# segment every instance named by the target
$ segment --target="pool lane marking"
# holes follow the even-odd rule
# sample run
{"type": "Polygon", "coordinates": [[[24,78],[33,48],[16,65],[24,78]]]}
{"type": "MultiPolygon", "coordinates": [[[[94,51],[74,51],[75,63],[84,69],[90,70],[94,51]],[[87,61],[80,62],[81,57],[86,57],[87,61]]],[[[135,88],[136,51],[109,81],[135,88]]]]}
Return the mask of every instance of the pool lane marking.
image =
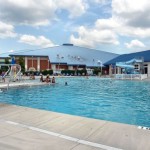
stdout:
{"type": "Polygon", "coordinates": [[[82,144],[98,148],[101,148],[105,150],[123,150],[118,148],[117,148],[101,144],[88,141],[79,139],[77,138],[72,137],[57,133],[53,132],[38,128],[31,126],[30,126],[23,124],[11,121],[3,121],[6,122],[8,124],[9,124],[21,127],[35,131],[46,134],[57,137],[71,141],[81,144],[82,144]]]}

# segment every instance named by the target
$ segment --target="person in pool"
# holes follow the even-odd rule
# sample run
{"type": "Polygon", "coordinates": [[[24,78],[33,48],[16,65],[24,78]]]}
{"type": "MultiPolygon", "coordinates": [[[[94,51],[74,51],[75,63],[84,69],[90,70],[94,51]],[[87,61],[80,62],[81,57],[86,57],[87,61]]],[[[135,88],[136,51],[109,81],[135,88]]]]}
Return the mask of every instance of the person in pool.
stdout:
{"type": "Polygon", "coordinates": [[[55,77],[52,78],[52,83],[55,83],[55,77]]]}
{"type": "Polygon", "coordinates": [[[40,82],[45,82],[43,76],[44,75],[41,75],[40,80],[40,82]]]}
{"type": "Polygon", "coordinates": [[[51,81],[49,74],[48,74],[45,80],[45,82],[50,83],[48,82],[52,82],[51,81]]]}

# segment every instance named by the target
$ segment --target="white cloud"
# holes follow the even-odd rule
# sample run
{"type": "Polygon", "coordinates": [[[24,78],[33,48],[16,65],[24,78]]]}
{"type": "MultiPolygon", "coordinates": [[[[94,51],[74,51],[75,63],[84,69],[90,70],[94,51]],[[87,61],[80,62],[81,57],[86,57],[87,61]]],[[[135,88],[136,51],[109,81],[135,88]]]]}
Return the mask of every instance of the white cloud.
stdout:
{"type": "Polygon", "coordinates": [[[115,34],[110,30],[103,30],[101,31],[93,29],[94,30],[90,30],[83,27],[80,27],[78,31],[78,33],[79,37],[77,38],[76,39],[74,35],[71,35],[70,40],[70,42],[76,45],[80,45],[84,46],[93,47],[96,45],[107,44],[113,44],[117,45],[120,43],[117,40],[117,38],[115,34]]]}
{"type": "Polygon", "coordinates": [[[100,19],[102,20],[97,20],[94,27],[92,28],[87,28],[83,26],[80,26],[77,30],[78,34],[78,38],[74,38],[76,37],[73,35],[71,35],[70,39],[71,43],[73,43],[77,45],[87,46],[92,47],[94,47],[94,45],[109,44],[119,45],[119,41],[117,39],[117,35],[112,29],[119,25],[118,24],[114,22],[115,23],[111,23],[114,21],[111,19],[110,20],[104,19],[100,19]]]}
{"type": "Polygon", "coordinates": [[[118,0],[113,0],[112,3],[113,15],[114,15],[123,20],[124,20],[124,23],[128,26],[143,28],[149,28],[150,26],[150,18],[148,14],[150,14],[150,1],[148,0],[130,0],[126,0],[122,1],[118,0]]]}
{"type": "MultiPolygon", "coordinates": [[[[70,40],[72,43],[80,45],[87,45],[91,46],[105,44],[112,44],[116,45],[119,44],[119,38],[123,36],[137,38],[150,38],[150,18],[148,14],[150,14],[150,1],[148,0],[139,0],[137,3],[137,0],[126,0],[122,1],[118,0],[112,0],[112,16],[111,18],[103,19],[97,19],[94,26],[90,28],[88,28],[84,26],[79,27],[76,31],[78,34],[77,38],[73,35],[71,35],[70,40]]],[[[140,43],[136,41],[136,44],[135,43],[134,39],[132,44],[134,44],[142,47],[143,45],[140,43]]],[[[96,0],[96,1],[101,3],[105,2],[105,0],[96,0]]],[[[128,43],[130,45],[127,45],[133,47],[128,43]]]]}
{"type": "Polygon", "coordinates": [[[108,3],[110,0],[96,0],[92,0],[92,3],[94,1],[95,3],[104,4],[108,3]]]}
{"type": "Polygon", "coordinates": [[[16,37],[17,35],[14,31],[14,27],[11,25],[7,24],[3,22],[0,22],[0,38],[3,38],[1,39],[10,37],[13,38],[11,37],[16,37]]]}
{"type": "Polygon", "coordinates": [[[112,30],[119,27],[120,26],[120,22],[119,24],[114,18],[111,18],[107,19],[99,19],[95,22],[95,26],[96,28],[101,30],[104,29],[111,29],[112,30]]]}
{"type": "Polygon", "coordinates": [[[22,35],[20,38],[19,42],[24,43],[35,46],[45,47],[49,47],[54,46],[54,45],[51,40],[48,39],[43,36],[40,36],[36,37],[32,35],[22,35]]]}
{"type": "Polygon", "coordinates": [[[10,50],[7,52],[13,53],[14,51],[15,50],[10,50]]]}
{"type": "Polygon", "coordinates": [[[14,25],[25,25],[38,26],[42,26],[50,24],[52,21],[57,20],[56,11],[59,10],[64,9],[66,10],[70,13],[70,17],[76,17],[81,15],[85,12],[86,8],[86,4],[81,0],[72,1],[68,0],[43,0],[45,1],[39,0],[5,0],[5,2],[2,0],[0,0],[0,20],[2,20],[4,22],[10,23],[14,25]]]}
{"type": "Polygon", "coordinates": [[[117,22],[120,23],[120,27],[118,28],[117,32],[119,35],[123,35],[132,37],[145,38],[149,38],[150,36],[150,18],[148,14],[150,14],[150,1],[148,0],[138,0],[140,1],[134,0],[126,0],[122,1],[118,0],[112,0],[112,16],[115,18],[117,18],[117,22]]]}
{"type": "Polygon", "coordinates": [[[56,0],[56,1],[58,8],[68,10],[70,13],[69,17],[72,18],[80,16],[84,13],[85,13],[87,6],[86,2],[85,4],[83,0],[78,0],[74,1],[68,0],[56,0]]]}
{"type": "Polygon", "coordinates": [[[38,25],[47,25],[52,20],[55,18],[56,4],[51,0],[43,0],[45,1],[37,0],[5,0],[5,2],[1,0],[0,1],[0,19],[6,22],[13,24],[20,24],[37,26],[38,25]]]}
{"type": "Polygon", "coordinates": [[[136,39],[134,40],[133,40],[129,43],[125,43],[126,47],[129,48],[142,48],[146,46],[140,41],[136,39]]]}

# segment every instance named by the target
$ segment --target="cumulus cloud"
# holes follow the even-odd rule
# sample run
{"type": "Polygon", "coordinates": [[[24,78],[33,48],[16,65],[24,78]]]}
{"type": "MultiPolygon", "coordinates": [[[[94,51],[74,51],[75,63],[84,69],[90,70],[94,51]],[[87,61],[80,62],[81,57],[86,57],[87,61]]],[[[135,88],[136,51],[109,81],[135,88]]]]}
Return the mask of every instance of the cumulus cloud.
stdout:
{"type": "Polygon", "coordinates": [[[48,24],[50,20],[54,19],[55,15],[56,5],[52,0],[47,0],[43,1],[39,0],[5,0],[5,2],[2,1],[4,0],[0,0],[0,19],[4,21],[4,22],[8,22],[12,24],[18,24],[31,25],[35,26],[34,25],[38,26],[39,25],[46,25],[48,24]]]}
{"type": "Polygon", "coordinates": [[[5,2],[2,0],[0,0],[0,18],[2,21],[10,23],[15,25],[17,24],[26,25],[39,26],[47,25],[52,22],[52,21],[57,19],[56,12],[57,10],[62,9],[69,11],[70,15],[71,18],[82,15],[85,12],[86,6],[83,0],[69,1],[71,0],[43,0],[45,1],[39,0],[5,0],[5,2]]]}
{"type": "Polygon", "coordinates": [[[49,47],[54,46],[54,45],[51,40],[48,39],[43,36],[40,36],[36,37],[32,35],[22,35],[20,38],[19,42],[31,45],[36,46],[45,47],[49,47]]]}
{"type": "Polygon", "coordinates": [[[134,40],[133,40],[129,43],[125,43],[126,47],[129,48],[142,48],[146,46],[140,41],[136,39],[134,40]]]}
{"type": "Polygon", "coordinates": [[[70,14],[69,17],[72,18],[77,17],[83,14],[83,12],[84,14],[87,7],[87,4],[83,2],[85,1],[81,0],[77,0],[75,1],[67,0],[56,0],[56,1],[58,8],[68,10],[70,14]]]}
{"type": "Polygon", "coordinates": [[[110,22],[113,22],[113,20],[101,19],[102,20],[97,20],[94,27],[92,28],[87,28],[83,26],[82,26],[77,29],[78,35],[78,36],[76,39],[74,35],[71,35],[70,39],[71,43],[73,43],[77,45],[87,46],[92,47],[94,47],[94,45],[109,44],[119,45],[119,41],[117,39],[117,35],[112,29],[116,27],[118,25],[114,23],[111,24],[110,22]]]}
{"type": "Polygon", "coordinates": [[[134,0],[126,0],[122,1],[118,0],[113,0],[112,3],[113,15],[115,15],[123,20],[126,24],[127,25],[135,27],[148,28],[149,28],[150,24],[150,18],[148,14],[150,14],[150,1],[148,0],[138,0],[140,1],[134,0]]]}
{"type": "Polygon", "coordinates": [[[118,33],[121,35],[136,37],[138,36],[140,38],[146,38],[150,37],[150,18],[148,14],[150,14],[150,1],[148,0],[141,0],[137,2],[136,0],[127,0],[123,1],[117,0],[113,0],[112,3],[112,16],[117,18],[118,20],[121,24],[119,28],[118,29],[118,33]]]}
{"type": "Polygon", "coordinates": [[[13,38],[11,37],[16,37],[17,35],[14,31],[14,27],[11,25],[7,24],[3,22],[0,22],[0,38],[3,38],[1,39],[10,37],[13,38]]]}
{"type": "MultiPolygon", "coordinates": [[[[78,34],[78,36],[71,35],[70,40],[72,43],[80,45],[88,45],[90,46],[104,44],[112,44],[116,45],[119,44],[119,38],[123,36],[129,37],[140,38],[149,38],[150,36],[150,18],[148,14],[150,14],[150,1],[148,0],[142,0],[137,2],[136,0],[126,0],[122,1],[118,0],[112,0],[112,16],[111,18],[101,19],[97,19],[93,27],[88,28],[83,26],[79,27],[76,31],[78,34]]],[[[96,0],[96,1],[101,3],[105,2],[105,0],[96,0]]],[[[136,40],[136,44],[138,43],[140,47],[142,44],[138,42],[136,40]]]]}
{"type": "Polygon", "coordinates": [[[107,29],[109,30],[110,28],[112,30],[117,28],[120,27],[120,22],[119,24],[115,18],[110,18],[108,19],[98,19],[95,23],[95,27],[100,30],[107,29]]]}
{"type": "Polygon", "coordinates": [[[14,50],[10,50],[7,52],[12,53],[14,52],[14,50]]]}
{"type": "Polygon", "coordinates": [[[97,3],[102,4],[106,4],[110,2],[110,0],[93,0],[91,1],[97,3]]]}

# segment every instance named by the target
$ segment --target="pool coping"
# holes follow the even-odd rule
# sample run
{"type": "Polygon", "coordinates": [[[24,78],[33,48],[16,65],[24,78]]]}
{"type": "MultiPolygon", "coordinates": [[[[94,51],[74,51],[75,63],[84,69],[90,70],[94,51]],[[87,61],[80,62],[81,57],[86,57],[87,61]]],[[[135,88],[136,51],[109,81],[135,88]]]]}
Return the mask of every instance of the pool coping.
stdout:
{"type": "Polygon", "coordinates": [[[140,150],[148,150],[150,147],[150,141],[149,143],[150,135],[150,130],[143,129],[138,127],[138,126],[119,123],[112,122],[101,120],[93,119],[65,114],[54,112],[36,109],[8,104],[4,104],[0,103],[0,123],[1,121],[0,128],[0,147],[6,149],[12,146],[17,149],[21,147],[19,143],[21,141],[24,146],[20,149],[34,149],[36,146],[37,150],[39,147],[44,149],[46,144],[47,149],[56,149],[60,150],[61,149],[83,150],[85,149],[89,150],[102,149],[106,149],[110,150],[112,149],[117,150],[122,149],[135,150],[133,149],[140,150]]]}
{"type": "Polygon", "coordinates": [[[1,83],[0,85],[0,89],[5,89],[13,87],[21,87],[30,86],[28,87],[33,86],[40,86],[47,85],[51,85],[54,83],[47,83],[43,82],[45,83],[41,82],[13,82],[9,83],[9,85],[8,87],[8,83],[1,83]]]}

